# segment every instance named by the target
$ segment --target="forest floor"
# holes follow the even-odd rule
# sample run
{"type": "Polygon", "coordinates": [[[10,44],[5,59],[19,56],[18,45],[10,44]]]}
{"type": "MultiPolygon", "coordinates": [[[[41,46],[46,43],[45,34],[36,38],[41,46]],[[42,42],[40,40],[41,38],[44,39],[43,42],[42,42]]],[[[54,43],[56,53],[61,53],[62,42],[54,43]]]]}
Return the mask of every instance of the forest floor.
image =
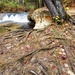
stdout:
{"type": "Polygon", "coordinates": [[[70,23],[65,23],[61,26],[62,25],[56,25],[58,24],[54,23],[51,25],[47,27],[43,30],[28,30],[20,29],[18,25],[14,24],[9,24],[3,23],[5,24],[0,24],[0,75],[75,75],[75,26],[74,26],[70,23]]]}

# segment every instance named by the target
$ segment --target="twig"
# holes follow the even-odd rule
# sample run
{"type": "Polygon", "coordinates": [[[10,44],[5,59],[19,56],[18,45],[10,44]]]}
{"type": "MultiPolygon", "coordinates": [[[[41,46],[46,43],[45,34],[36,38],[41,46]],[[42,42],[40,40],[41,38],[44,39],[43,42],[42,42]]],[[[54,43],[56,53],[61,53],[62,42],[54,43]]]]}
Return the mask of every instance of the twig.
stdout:
{"type": "Polygon", "coordinates": [[[52,38],[53,39],[65,40],[66,38],[61,37],[50,36],[46,39],[52,38]]]}
{"type": "Polygon", "coordinates": [[[34,71],[35,70],[31,70],[28,72],[34,75],[40,75],[34,71]]]}
{"type": "Polygon", "coordinates": [[[62,69],[59,58],[58,54],[55,52],[57,57],[56,57],[55,61],[56,61],[55,65],[56,64],[58,72],[59,75],[62,75],[62,69]],[[58,59],[58,60],[57,61],[57,59],[58,59]]]}
{"type": "Polygon", "coordinates": [[[26,36],[26,39],[24,40],[28,40],[27,39],[32,32],[34,30],[31,30],[27,35],[27,36],[25,35],[18,40],[20,41],[26,36]]]}
{"type": "Polygon", "coordinates": [[[48,75],[46,71],[43,69],[41,69],[41,71],[43,74],[44,75],[48,75]]]}
{"type": "Polygon", "coordinates": [[[37,63],[42,66],[43,69],[47,71],[48,69],[41,61],[37,60],[35,60],[35,63],[37,63]]]}
{"type": "Polygon", "coordinates": [[[41,73],[42,71],[43,75],[48,75],[46,71],[48,70],[48,67],[47,67],[40,61],[36,59],[34,63],[38,63],[42,68],[41,69],[41,73]]]}

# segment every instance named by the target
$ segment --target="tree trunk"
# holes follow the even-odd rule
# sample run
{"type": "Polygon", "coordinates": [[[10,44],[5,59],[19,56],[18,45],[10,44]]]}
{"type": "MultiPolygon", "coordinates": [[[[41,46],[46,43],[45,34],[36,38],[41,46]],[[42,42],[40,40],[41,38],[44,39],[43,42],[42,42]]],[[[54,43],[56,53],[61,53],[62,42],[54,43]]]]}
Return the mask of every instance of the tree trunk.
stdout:
{"type": "Polygon", "coordinates": [[[58,22],[58,23],[63,21],[67,21],[67,20],[74,24],[75,23],[73,19],[65,12],[62,2],[62,0],[43,0],[49,10],[51,14],[53,19],[57,22],[58,22]]]}
{"type": "Polygon", "coordinates": [[[41,7],[45,6],[44,5],[44,4],[43,0],[41,0],[41,7]]]}

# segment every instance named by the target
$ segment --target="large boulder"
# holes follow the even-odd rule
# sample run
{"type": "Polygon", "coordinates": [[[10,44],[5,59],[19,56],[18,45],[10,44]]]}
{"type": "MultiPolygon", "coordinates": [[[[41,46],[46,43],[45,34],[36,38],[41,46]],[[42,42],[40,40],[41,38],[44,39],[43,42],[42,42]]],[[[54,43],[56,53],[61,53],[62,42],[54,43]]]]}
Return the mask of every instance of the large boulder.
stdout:
{"type": "Polygon", "coordinates": [[[29,16],[31,19],[35,21],[35,25],[34,29],[42,29],[51,24],[52,23],[52,19],[48,9],[45,7],[41,8],[39,8],[34,11],[31,15],[32,16],[29,16]]]}

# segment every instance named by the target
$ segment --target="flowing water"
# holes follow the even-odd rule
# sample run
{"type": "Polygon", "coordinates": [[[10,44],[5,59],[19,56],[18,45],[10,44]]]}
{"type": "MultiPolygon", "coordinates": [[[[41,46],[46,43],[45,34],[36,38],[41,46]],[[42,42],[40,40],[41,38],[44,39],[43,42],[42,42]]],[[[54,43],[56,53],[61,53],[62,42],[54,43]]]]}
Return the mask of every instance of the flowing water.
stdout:
{"type": "Polygon", "coordinates": [[[28,12],[25,12],[21,13],[0,13],[0,23],[5,22],[10,22],[23,23],[28,23],[29,21],[27,18],[28,12]]]}

